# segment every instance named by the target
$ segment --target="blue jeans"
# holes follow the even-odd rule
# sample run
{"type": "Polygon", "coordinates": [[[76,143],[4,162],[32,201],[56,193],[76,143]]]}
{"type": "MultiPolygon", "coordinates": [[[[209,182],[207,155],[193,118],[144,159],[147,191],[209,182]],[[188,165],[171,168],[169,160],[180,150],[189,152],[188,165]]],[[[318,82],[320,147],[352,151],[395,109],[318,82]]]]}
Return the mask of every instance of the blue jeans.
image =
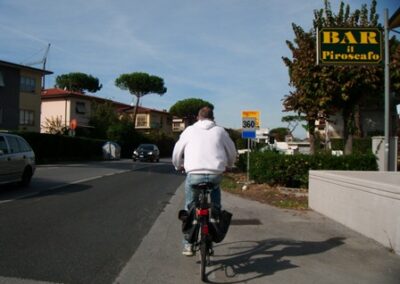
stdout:
{"type": "MultiPolygon", "coordinates": [[[[185,181],[185,210],[188,210],[188,205],[198,198],[199,193],[193,190],[192,186],[204,182],[210,182],[214,184],[214,187],[210,194],[211,200],[215,207],[216,208],[221,209],[221,198],[220,183],[222,179],[222,174],[188,174],[185,181]]],[[[183,238],[183,244],[185,245],[189,243],[183,238]]]]}
{"type": "Polygon", "coordinates": [[[219,209],[221,208],[221,200],[220,183],[222,179],[222,175],[218,174],[188,174],[185,181],[185,210],[187,210],[189,204],[198,198],[199,193],[193,190],[192,185],[194,185],[205,182],[209,182],[214,184],[214,187],[210,194],[211,200],[215,207],[219,209]]]}

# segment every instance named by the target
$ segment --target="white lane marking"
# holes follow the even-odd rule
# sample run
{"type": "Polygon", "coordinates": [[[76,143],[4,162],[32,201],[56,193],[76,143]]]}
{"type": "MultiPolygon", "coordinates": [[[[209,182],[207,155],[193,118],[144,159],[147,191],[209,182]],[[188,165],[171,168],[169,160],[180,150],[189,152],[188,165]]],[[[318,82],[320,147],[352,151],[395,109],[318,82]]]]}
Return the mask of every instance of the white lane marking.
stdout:
{"type": "Polygon", "coordinates": [[[21,278],[5,277],[0,276],[0,284],[56,284],[56,282],[39,281],[35,280],[21,278]]]}
{"type": "MultiPolygon", "coordinates": [[[[129,172],[132,170],[121,170],[123,171],[119,171],[107,174],[95,176],[93,177],[82,179],[74,181],[64,184],[57,185],[52,187],[45,190],[43,191],[50,191],[62,188],[70,185],[77,184],[89,181],[108,176],[129,172]]],[[[40,191],[36,191],[28,194],[19,196],[15,198],[6,200],[0,201],[0,204],[2,204],[10,202],[28,197],[34,196],[40,193],[40,191]]]]}

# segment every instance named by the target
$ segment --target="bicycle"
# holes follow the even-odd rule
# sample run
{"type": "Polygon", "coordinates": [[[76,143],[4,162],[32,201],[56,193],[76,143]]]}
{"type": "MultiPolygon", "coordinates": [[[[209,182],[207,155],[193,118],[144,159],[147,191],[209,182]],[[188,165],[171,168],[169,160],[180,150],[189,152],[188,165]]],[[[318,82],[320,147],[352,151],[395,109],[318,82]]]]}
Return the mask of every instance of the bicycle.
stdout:
{"type": "Polygon", "coordinates": [[[211,209],[210,194],[215,185],[209,182],[205,182],[193,185],[193,189],[199,191],[199,193],[196,205],[195,218],[200,226],[198,235],[196,237],[194,244],[194,251],[200,251],[200,260],[201,264],[200,269],[201,280],[204,282],[207,280],[205,271],[206,267],[211,263],[210,258],[214,253],[213,248],[213,242],[212,237],[210,233],[211,209]]]}
{"type": "Polygon", "coordinates": [[[218,209],[213,206],[210,195],[215,185],[210,182],[204,182],[192,186],[197,195],[195,199],[186,210],[180,210],[178,214],[178,219],[182,221],[182,231],[185,235],[185,240],[192,244],[193,254],[200,250],[200,260],[201,264],[200,269],[201,279],[204,283],[207,280],[205,271],[207,266],[211,264],[210,257],[214,254],[213,243],[218,243],[223,240],[228,230],[232,216],[230,212],[218,209]]]}

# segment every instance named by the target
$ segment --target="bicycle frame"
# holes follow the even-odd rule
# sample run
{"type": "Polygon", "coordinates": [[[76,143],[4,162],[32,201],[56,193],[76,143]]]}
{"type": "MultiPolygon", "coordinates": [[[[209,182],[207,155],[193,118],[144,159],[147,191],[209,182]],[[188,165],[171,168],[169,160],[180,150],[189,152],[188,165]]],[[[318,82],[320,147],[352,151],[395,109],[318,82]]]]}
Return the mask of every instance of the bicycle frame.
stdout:
{"type": "Polygon", "coordinates": [[[200,190],[198,197],[196,205],[196,219],[200,225],[200,239],[197,239],[195,243],[196,250],[199,250],[201,255],[201,278],[204,282],[206,280],[205,271],[205,266],[210,264],[210,256],[213,255],[212,243],[212,239],[210,234],[209,227],[211,209],[210,194],[214,186],[212,183],[200,183],[200,184],[193,186],[194,190],[200,190]]]}

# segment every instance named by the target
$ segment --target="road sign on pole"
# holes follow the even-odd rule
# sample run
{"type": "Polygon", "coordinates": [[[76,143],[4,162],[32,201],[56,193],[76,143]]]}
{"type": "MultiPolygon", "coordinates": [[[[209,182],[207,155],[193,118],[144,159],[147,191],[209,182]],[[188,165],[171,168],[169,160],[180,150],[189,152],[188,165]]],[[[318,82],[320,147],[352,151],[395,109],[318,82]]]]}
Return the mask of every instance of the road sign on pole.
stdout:
{"type": "Polygon", "coordinates": [[[242,111],[242,118],[255,118],[255,128],[258,129],[260,128],[260,112],[258,111],[249,110],[247,111],[242,111]]]}
{"type": "Polygon", "coordinates": [[[256,124],[257,118],[255,117],[250,117],[243,115],[243,111],[242,114],[242,138],[248,139],[248,143],[247,156],[247,174],[246,183],[249,183],[249,179],[250,161],[249,155],[250,149],[250,139],[255,139],[256,137],[256,124]]]}
{"type": "Polygon", "coordinates": [[[256,138],[256,118],[254,117],[243,117],[242,120],[242,138],[245,138],[252,139],[256,138]]]}
{"type": "Polygon", "coordinates": [[[71,119],[70,124],[70,129],[75,130],[77,126],[77,119],[73,118],[75,119],[71,119]]]}

